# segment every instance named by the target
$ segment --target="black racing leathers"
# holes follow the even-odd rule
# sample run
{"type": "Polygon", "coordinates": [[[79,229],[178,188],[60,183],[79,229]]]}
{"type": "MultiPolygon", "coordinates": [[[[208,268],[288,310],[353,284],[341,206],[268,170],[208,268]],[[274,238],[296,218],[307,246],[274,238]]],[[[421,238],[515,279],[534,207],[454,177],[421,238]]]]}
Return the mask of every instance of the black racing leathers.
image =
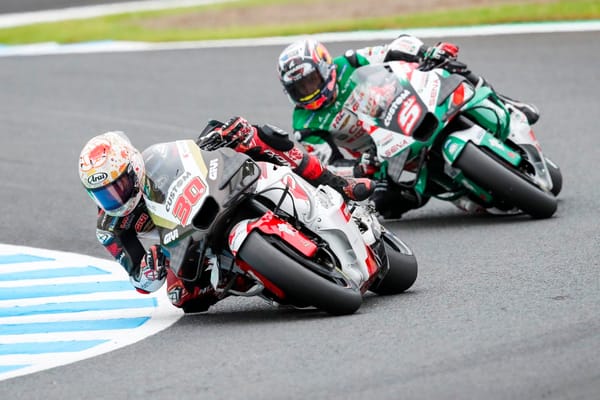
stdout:
{"type": "Polygon", "coordinates": [[[146,251],[139,238],[138,234],[151,231],[155,226],[150,217],[143,199],[129,215],[122,217],[116,217],[108,215],[101,209],[99,209],[96,234],[99,241],[116,260],[120,263],[130,276],[135,276],[138,272],[140,267],[140,263],[146,251]]]}

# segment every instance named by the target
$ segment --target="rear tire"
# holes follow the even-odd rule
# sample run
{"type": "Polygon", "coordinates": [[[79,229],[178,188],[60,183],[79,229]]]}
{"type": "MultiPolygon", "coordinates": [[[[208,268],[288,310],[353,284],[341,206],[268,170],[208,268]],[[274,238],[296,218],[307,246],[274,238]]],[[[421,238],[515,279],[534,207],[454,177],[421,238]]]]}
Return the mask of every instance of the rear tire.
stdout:
{"type": "Polygon", "coordinates": [[[379,295],[389,295],[402,293],[410,288],[416,280],[418,272],[417,261],[415,256],[409,248],[401,241],[395,237],[386,233],[382,237],[383,242],[388,260],[389,269],[385,276],[380,280],[375,282],[369,290],[379,295]]]}
{"type": "MultiPolygon", "coordinates": [[[[258,231],[252,231],[238,252],[238,257],[245,261],[257,272],[262,275],[285,293],[287,299],[294,305],[304,306],[311,305],[333,315],[342,315],[351,314],[360,308],[362,301],[362,295],[359,290],[354,284],[347,282],[344,286],[323,277],[310,270],[278,249],[270,243],[258,231]]],[[[286,245],[282,241],[280,245],[286,245]]]]}
{"type": "Polygon", "coordinates": [[[464,175],[478,185],[490,191],[493,197],[500,199],[530,215],[535,218],[550,218],[557,209],[557,200],[552,194],[544,191],[528,181],[525,177],[510,169],[492,156],[486,153],[474,144],[468,142],[453,166],[463,171],[464,175]]]}

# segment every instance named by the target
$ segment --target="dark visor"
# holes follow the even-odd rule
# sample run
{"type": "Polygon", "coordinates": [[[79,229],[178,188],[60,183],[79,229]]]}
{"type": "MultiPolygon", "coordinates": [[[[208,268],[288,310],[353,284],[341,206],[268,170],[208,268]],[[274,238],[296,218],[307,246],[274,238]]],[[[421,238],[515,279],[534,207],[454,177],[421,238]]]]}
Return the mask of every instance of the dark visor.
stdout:
{"type": "Polygon", "coordinates": [[[297,101],[308,101],[319,94],[323,83],[323,79],[318,71],[316,69],[301,79],[286,85],[286,90],[293,99],[297,101]]]}

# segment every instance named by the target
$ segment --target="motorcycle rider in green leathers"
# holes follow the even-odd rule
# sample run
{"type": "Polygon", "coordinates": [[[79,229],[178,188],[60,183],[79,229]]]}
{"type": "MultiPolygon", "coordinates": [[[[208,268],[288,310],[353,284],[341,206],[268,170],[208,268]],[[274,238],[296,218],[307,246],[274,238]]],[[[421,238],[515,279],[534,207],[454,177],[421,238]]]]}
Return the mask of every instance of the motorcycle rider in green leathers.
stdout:
{"type": "MultiPolygon", "coordinates": [[[[469,71],[466,65],[457,61],[458,45],[442,42],[430,48],[417,38],[409,35],[401,35],[389,44],[347,51],[344,55],[333,58],[323,44],[311,38],[296,41],[285,48],[278,58],[278,73],[285,92],[295,106],[292,126],[297,139],[331,169],[342,175],[358,177],[368,175],[374,170],[375,157],[371,155],[372,147],[370,136],[365,132],[356,116],[343,107],[354,89],[349,78],[354,70],[366,65],[391,61],[421,62],[425,60],[433,61],[450,72],[461,74],[477,87],[488,84],[485,80],[469,71]]],[[[380,179],[371,198],[381,216],[385,218],[398,218],[406,211],[420,207],[428,201],[413,190],[406,190],[380,179]]],[[[524,113],[530,125],[538,121],[539,113],[535,106],[498,95],[510,111],[513,106],[524,113]]],[[[458,206],[468,211],[478,211],[474,203],[466,201],[458,206]]]]}

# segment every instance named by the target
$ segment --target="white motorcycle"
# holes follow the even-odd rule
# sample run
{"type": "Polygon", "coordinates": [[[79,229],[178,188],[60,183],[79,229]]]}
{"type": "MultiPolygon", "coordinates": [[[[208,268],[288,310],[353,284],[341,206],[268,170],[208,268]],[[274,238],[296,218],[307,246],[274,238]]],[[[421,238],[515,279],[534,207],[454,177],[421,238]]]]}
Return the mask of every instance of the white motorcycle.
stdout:
{"type": "Polygon", "coordinates": [[[334,315],[353,314],[362,304],[362,295],[368,290],[380,294],[400,293],[411,287],[417,277],[417,261],[409,247],[393,234],[381,226],[368,206],[356,204],[347,205],[340,194],[328,186],[314,187],[286,167],[253,161],[247,156],[232,150],[219,134],[209,134],[197,143],[192,140],[153,145],[143,152],[147,173],[143,192],[151,216],[159,231],[163,249],[169,256],[171,269],[190,289],[208,281],[220,298],[228,296],[259,296],[271,302],[298,307],[312,306],[334,315]]]}

